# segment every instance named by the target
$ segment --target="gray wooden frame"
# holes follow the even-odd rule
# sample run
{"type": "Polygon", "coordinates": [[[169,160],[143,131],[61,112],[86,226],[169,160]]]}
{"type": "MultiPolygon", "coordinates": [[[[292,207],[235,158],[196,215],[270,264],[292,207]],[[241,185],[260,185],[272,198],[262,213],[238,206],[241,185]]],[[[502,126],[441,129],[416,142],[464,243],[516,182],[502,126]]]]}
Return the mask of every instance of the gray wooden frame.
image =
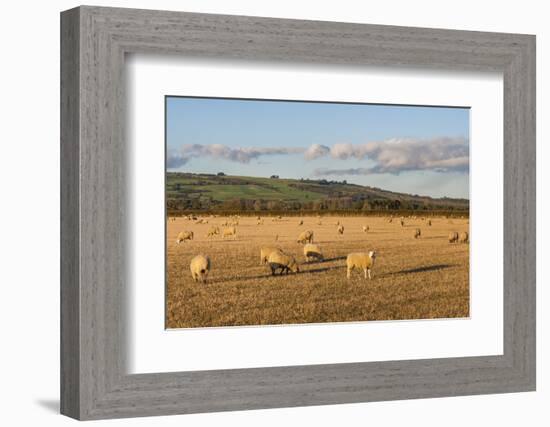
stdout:
{"type": "Polygon", "coordinates": [[[476,32],[157,11],[91,7],[84,6],[61,13],[61,412],[78,420],[299,406],[535,390],[535,36],[476,32]],[[235,58],[358,66],[369,65],[412,66],[454,70],[490,70],[504,73],[504,354],[495,356],[204,371],[128,375],[125,369],[125,288],[127,274],[125,212],[126,173],[124,127],[125,111],[124,59],[127,52],[175,54],[196,57],[235,58]]]}

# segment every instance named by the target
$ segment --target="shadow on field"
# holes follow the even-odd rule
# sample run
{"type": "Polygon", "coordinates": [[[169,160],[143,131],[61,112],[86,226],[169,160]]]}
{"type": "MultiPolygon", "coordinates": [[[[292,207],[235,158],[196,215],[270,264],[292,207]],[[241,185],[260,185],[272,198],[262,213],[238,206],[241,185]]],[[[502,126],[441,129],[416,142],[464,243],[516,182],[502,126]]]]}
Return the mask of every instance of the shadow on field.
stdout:
{"type": "MultiPolygon", "coordinates": [[[[305,270],[301,270],[297,273],[279,274],[272,275],[270,271],[266,271],[265,274],[250,276],[234,276],[228,277],[221,279],[209,279],[208,284],[224,283],[238,280],[242,282],[247,281],[253,280],[264,279],[272,277],[274,278],[279,277],[290,277],[294,275],[311,274],[316,273],[320,273],[337,269],[346,267],[342,265],[338,265],[336,266],[324,267],[316,268],[305,270]]],[[[340,259],[339,257],[334,259],[340,259]]]]}
{"type": "Polygon", "coordinates": [[[344,260],[346,259],[346,256],[338,256],[340,257],[325,258],[321,260],[316,260],[304,262],[302,265],[308,265],[317,264],[328,263],[328,262],[344,260]]]}
{"type": "Polygon", "coordinates": [[[425,272],[434,271],[455,267],[457,265],[449,264],[436,264],[438,265],[434,265],[421,267],[410,269],[402,270],[398,272],[392,273],[390,273],[390,275],[401,274],[408,274],[425,272]]]}

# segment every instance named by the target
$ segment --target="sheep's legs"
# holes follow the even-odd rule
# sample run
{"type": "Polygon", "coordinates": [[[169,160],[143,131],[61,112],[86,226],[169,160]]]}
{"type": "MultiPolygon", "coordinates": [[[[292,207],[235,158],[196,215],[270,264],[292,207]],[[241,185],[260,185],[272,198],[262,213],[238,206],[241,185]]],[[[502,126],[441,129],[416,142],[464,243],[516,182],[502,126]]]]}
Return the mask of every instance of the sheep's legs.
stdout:
{"type": "Polygon", "coordinates": [[[368,272],[368,276],[369,280],[372,278],[371,275],[371,270],[369,269],[366,271],[368,272]]]}
{"type": "Polygon", "coordinates": [[[347,272],[347,279],[350,279],[351,268],[350,270],[348,267],[347,272]]]}

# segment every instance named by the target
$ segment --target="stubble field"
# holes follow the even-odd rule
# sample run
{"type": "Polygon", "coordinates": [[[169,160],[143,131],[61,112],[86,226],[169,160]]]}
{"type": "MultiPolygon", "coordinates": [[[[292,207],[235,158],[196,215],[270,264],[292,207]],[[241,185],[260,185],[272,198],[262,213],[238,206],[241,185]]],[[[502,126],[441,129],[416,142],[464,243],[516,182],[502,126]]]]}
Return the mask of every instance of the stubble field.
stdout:
{"type": "Polygon", "coordinates": [[[278,221],[266,216],[263,225],[257,225],[256,217],[240,217],[236,239],[222,239],[220,235],[207,238],[208,229],[217,225],[222,230],[227,217],[205,217],[209,224],[199,224],[182,216],[167,222],[166,328],[178,328],[335,322],[469,317],[469,244],[447,242],[450,231],[460,232],[470,230],[467,219],[426,218],[405,218],[405,226],[401,226],[397,217],[390,224],[387,217],[322,217],[320,226],[318,217],[307,217],[284,217],[278,221]],[[272,276],[268,265],[260,265],[260,247],[275,246],[295,256],[300,265],[300,273],[272,276]],[[348,253],[376,250],[377,254],[372,280],[365,280],[362,272],[354,271],[350,280],[346,278],[346,257],[348,253]],[[306,262],[302,252],[303,246],[296,241],[300,231],[313,230],[315,243],[321,245],[325,261],[306,262]],[[207,254],[211,260],[211,270],[206,284],[193,281],[189,268],[190,260],[197,254],[207,254]],[[176,245],[176,236],[183,230],[194,231],[194,240],[176,245]],[[337,234],[337,220],[345,227],[343,235],[337,234]],[[421,230],[421,237],[415,240],[412,235],[417,227],[421,230]],[[364,224],[369,226],[369,232],[361,231],[364,224]],[[432,226],[427,225],[428,219],[432,220],[432,226]],[[298,225],[303,218],[304,225],[298,225]]]}

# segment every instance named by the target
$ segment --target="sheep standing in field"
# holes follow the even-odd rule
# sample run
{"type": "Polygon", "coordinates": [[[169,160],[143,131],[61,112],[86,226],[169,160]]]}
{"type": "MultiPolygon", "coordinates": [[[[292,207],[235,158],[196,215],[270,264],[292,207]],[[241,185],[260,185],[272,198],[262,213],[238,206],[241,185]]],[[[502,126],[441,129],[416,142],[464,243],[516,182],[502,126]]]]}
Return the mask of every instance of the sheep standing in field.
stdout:
{"type": "Polygon", "coordinates": [[[457,243],[459,238],[459,236],[458,232],[450,232],[448,237],[449,243],[457,243]]]}
{"type": "Polygon", "coordinates": [[[321,249],[318,245],[309,243],[304,246],[303,251],[307,263],[311,260],[315,260],[322,261],[324,258],[321,249]]]}
{"type": "Polygon", "coordinates": [[[400,222],[401,227],[405,227],[404,226],[405,223],[403,217],[402,219],[401,217],[400,222]]]}
{"type": "Polygon", "coordinates": [[[236,227],[233,226],[231,227],[224,228],[222,236],[222,238],[231,237],[232,237],[235,239],[236,239],[237,231],[236,227]]]}
{"type": "Polygon", "coordinates": [[[309,243],[313,243],[313,231],[309,230],[308,230],[301,233],[300,234],[297,240],[297,243],[303,243],[301,244],[309,243]]]}
{"type": "Polygon", "coordinates": [[[343,235],[344,231],[344,226],[341,224],[340,224],[337,229],[337,232],[341,235],[343,235]]]}
{"type": "Polygon", "coordinates": [[[220,234],[220,230],[218,226],[211,226],[207,234],[207,236],[208,238],[213,237],[220,234]]]}
{"type": "Polygon", "coordinates": [[[459,236],[459,242],[462,243],[468,243],[469,239],[469,237],[468,232],[461,232],[459,236]]]}
{"type": "Polygon", "coordinates": [[[262,219],[258,220],[257,221],[257,225],[262,225],[264,224],[264,220],[262,219]]]}
{"type": "Polygon", "coordinates": [[[294,257],[290,255],[286,254],[281,251],[277,251],[270,254],[268,258],[268,263],[271,270],[271,274],[275,275],[275,270],[280,269],[280,274],[287,273],[290,271],[295,273],[299,272],[299,268],[297,263],[294,257]]]}
{"type": "Polygon", "coordinates": [[[200,280],[204,283],[206,283],[207,277],[211,267],[210,257],[201,254],[196,256],[191,260],[190,267],[191,274],[195,282],[200,280]]]}
{"type": "Polygon", "coordinates": [[[317,223],[318,226],[322,226],[322,222],[320,219],[317,223]]]}
{"type": "Polygon", "coordinates": [[[433,225],[432,224],[431,220],[428,220],[427,225],[429,226],[433,225]]]}
{"type": "Polygon", "coordinates": [[[416,228],[414,232],[413,237],[416,239],[420,237],[421,235],[421,230],[418,228],[416,228]]]}
{"type": "Polygon", "coordinates": [[[363,232],[366,233],[369,231],[369,227],[368,225],[364,225],[362,228],[363,232]]]}
{"type": "Polygon", "coordinates": [[[281,252],[283,251],[279,248],[275,247],[262,247],[260,251],[260,264],[262,265],[267,263],[268,261],[269,256],[274,252],[281,252]]]}
{"type": "Polygon", "coordinates": [[[183,231],[179,233],[177,237],[176,242],[178,245],[182,242],[184,242],[188,240],[192,240],[194,239],[194,235],[193,231],[183,231]]]}
{"type": "Polygon", "coordinates": [[[371,279],[371,271],[374,265],[376,256],[376,251],[371,251],[367,253],[363,252],[355,253],[348,254],[346,261],[347,271],[347,278],[350,279],[350,274],[353,269],[359,269],[364,271],[364,277],[371,279]]]}
{"type": "Polygon", "coordinates": [[[393,222],[393,218],[389,218],[388,223],[392,223],[393,222]]]}
{"type": "Polygon", "coordinates": [[[304,222],[303,220],[300,220],[298,226],[302,226],[304,222]]]}

